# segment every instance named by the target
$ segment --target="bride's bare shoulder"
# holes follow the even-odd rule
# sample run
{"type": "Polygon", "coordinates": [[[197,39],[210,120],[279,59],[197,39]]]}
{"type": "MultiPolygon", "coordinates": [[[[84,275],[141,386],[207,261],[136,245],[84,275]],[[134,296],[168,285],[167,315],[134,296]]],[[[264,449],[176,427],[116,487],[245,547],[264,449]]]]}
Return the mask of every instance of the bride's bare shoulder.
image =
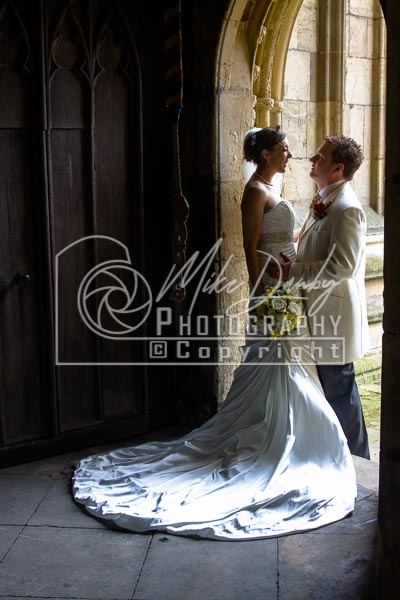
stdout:
{"type": "Polygon", "coordinates": [[[270,203],[274,201],[273,198],[273,194],[261,183],[252,179],[250,179],[246,184],[243,192],[241,204],[242,211],[249,210],[262,207],[264,211],[269,208],[270,203]]]}

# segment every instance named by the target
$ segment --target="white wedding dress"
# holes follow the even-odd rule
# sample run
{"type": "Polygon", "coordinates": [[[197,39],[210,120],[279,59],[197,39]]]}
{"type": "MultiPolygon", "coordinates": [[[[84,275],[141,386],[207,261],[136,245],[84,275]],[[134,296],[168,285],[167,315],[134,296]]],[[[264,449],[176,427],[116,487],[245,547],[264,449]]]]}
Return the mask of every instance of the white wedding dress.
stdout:
{"type": "MultiPolygon", "coordinates": [[[[285,337],[269,344],[270,351],[260,360],[259,347],[265,347],[265,338],[247,340],[247,357],[236,370],[231,388],[219,412],[202,426],[176,441],[153,442],[134,447],[118,449],[81,460],[74,474],[73,483],[74,498],[92,515],[134,532],[163,531],[176,534],[227,540],[249,540],[308,530],[339,520],[353,511],[356,494],[356,483],[353,463],[343,431],[333,411],[323,395],[314,365],[304,368],[298,361],[289,360],[292,348],[301,343],[302,338],[285,337]]],[[[292,237],[294,222],[293,210],[287,201],[283,200],[266,213],[259,249],[278,257],[281,251],[293,258],[295,253],[292,237]]]]}

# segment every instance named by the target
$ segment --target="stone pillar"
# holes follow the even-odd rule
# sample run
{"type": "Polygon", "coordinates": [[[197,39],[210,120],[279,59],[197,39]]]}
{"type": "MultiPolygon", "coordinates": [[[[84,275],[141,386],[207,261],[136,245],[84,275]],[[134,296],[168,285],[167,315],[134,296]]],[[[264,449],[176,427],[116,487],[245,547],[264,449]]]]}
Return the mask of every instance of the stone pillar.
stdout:
{"type": "Polygon", "coordinates": [[[380,474],[378,565],[378,596],[380,600],[386,599],[391,600],[398,595],[400,587],[400,409],[399,383],[400,363],[400,329],[399,308],[400,286],[400,255],[398,245],[398,235],[400,220],[400,134],[399,92],[400,88],[400,3],[396,0],[386,0],[387,46],[388,69],[387,78],[386,179],[385,202],[384,299],[384,320],[382,387],[380,474]]]}
{"type": "Polygon", "coordinates": [[[374,57],[373,80],[376,84],[373,86],[371,130],[371,161],[373,165],[371,169],[371,182],[370,205],[378,214],[383,214],[384,210],[384,201],[383,194],[384,190],[385,148],[386,99],[386,31],[385,20],[381,12],[375,17],[378,23],[377,27],[374,28],[374,57]]]}
{"type": "Polygon", "coordinates": [[[272,127],[274,127],[278,124],[280,125],[282,124],[282,120],[283,102],[276,99],[270,113],[270,123],[272,127]]]}
{"type": "Polygon", "coordinates": [[[256,104],[256,120],[257,126],[262,127],[269,127],[271,124],[271,112],[274,106],[274,99],[268,97],[266,98],[262,97],[258,97],[256,104]]]}
{"type": "Polygon", "coordinates": [[[318,137],[321,138],[326,135],[341,134],[343,127],[344,85],[344,55],[345,7],[344,0],[319,0],[318,10],[319,14],[318,30],[319,30],[317,77],[317,100],[320,117],[318,137]]]}
{"type": "Polygon", "coordinates": [[[258,97],[256,104],[256,120],[257,126],[262,127],[274,127],[278,124],[281,125],[283,105],[283,102],[272,98],[266,98],[258,97]]]}
{"type": "MultiPolygon", "coordinates": [[[[283,106],[283,87],[286,59],[290,38],[297,15],[302,4],[302,0],[271,0],[264,18],[264,23],[260,29],[257,41],[257,46],[254,59],[254,68],[253,93],[257,99],[256,108],[256,125],[262,127],[274,127],[281,122],[283,106]]],[[[248,30],[254,38],[254,28],[248,30]]],[[[251,39],[248,37],[248,45],[251,46],[251,39]]]]}

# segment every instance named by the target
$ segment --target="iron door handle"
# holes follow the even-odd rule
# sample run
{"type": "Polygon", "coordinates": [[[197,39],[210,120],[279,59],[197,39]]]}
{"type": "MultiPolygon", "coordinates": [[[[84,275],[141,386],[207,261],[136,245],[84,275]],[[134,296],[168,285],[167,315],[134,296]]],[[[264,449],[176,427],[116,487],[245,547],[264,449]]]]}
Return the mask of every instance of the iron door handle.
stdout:
{"type": "Polygon", "coordinates": [[[29,274],[17,273],[14,277],[14,282],[18,284],[22,283],[26,283],[30,282],[31,278],[29,274]]]}
{"type": "Polygon", "coordinates": [[[31,280],[31,276],[28,274],[21,273],[17,273],[8,285],[3,279],[0,279],[0,296],[4,295],[7,291],[8,287],[9,287],[13,284],[15,284],[19,285],[25,283],[29,283],[31,280]]]}

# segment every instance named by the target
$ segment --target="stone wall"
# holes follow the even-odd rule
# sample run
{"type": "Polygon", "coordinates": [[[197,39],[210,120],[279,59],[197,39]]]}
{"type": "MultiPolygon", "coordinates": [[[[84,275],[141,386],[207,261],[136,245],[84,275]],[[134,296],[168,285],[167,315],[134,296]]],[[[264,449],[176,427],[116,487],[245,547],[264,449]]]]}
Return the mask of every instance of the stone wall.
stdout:
{"type": "Polygon", "coordinates": [[[284,95],[282,117],[282,128],[287,132],[293,157],[289,164],[289,169],[285,174],[282,193],[284,197],[292,201],[296,211],[303,215],[315,191],[315,185],[309,176],[310,166],[308,159],[314,152],[320,142],[317,136],[317,106],[315,72],[318,47],[318,0],[304,0],[296,20],[290,43],[286,64],[284,86],[284,95]]]}
{"type": "Polygon", "coordinates": [[[352,185],[365,209],[368,225],[366,284],[371,341],[371,352],[355,366],[359,381],[380,376],[380,354],[382,334],[383,252],[383,218],[378,215],[383,213],[385,131],[386,32],[383,14],[378,0],[338,0],[334,5],[316,0],[304,0],[297,17],[290,42],[285,71],[282,127],[288,134],[293,157],[283,183],[283,196],[292,201],[298,214],[303,216],[316,187],[309,176],[309,159],[327,133],[342,134],[352,137],[363,146],[364,162],[355,176],[352,185]],[[342,59],[338,60],[333,54],[342,51],[342,59]],[[326,53],[331,53],[333,58],[327,58],[326,53]]]}
{"type": "MultiPolygon", "coordinates": [[[[373,207],[378,213],[382,213],[384,153],[385,77],[385,28],[383,15],[378,0],[346,0],[342,12],[322,14],[323,3],[318,0],[304,0],[298,15],[292,35],[286,63],[282,117],[282,126],[289,136],[293,157],[289,171],[285,176],[283,193],[302,213],[314,192],[314,184],[309,178],[309,158],[321,142],[323,135],[343,133],[356,139],[363,147],[365,159],[354,179],[353,184],[362,204],[373,207]],[[328,35],[334,36],[334,27],[341,28],[342,42],[325,40],[328,35]],[[343,61],[326,61],[326,53],[343,53],[343,61]],[[325,117],[333,109],[328,105],[333,102],[336,113],[330,120],[325,117]],[[343,22],[330,22],[334,18],[343,22]]],[[[339,0],[334,8],[338,11],[339,0]]]]}

